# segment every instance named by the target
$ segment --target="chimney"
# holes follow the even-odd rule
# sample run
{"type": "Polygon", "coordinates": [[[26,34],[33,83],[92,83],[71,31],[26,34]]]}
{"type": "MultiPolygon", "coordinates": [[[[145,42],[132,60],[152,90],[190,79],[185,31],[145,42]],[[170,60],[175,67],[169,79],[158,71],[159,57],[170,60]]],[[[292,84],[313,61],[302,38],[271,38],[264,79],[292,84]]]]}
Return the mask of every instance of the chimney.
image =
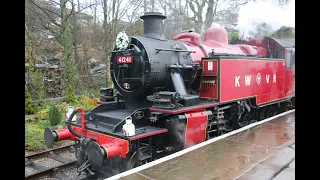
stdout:
{"type": "Polygon", "coordinates": [[[144,20],[144,36],[161,40],[166,40],[164,36],[163,29],[163,19],[164,19],[167,17],[158,12],[146,12],[143,16],[139,17],[144,20]]]}

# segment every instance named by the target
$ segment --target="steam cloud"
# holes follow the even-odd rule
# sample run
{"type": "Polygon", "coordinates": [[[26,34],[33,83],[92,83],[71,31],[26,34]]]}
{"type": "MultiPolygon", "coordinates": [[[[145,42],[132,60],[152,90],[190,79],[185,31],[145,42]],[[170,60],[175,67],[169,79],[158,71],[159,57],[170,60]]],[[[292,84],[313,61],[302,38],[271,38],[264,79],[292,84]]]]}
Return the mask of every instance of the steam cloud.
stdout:
{"type": "Polygon", "coordinates": [[[250,32],[255,35],[257,30],[257,25],[264,23],[271,27],[271,31],[277,31],[280,27],[284,26],[291,27],[295,27],[295,0],[289,0],[288,4],[281,6],[278,3],[278,1],[272,0],[259,0],[255,1],[251,1],[242,7],[240,8],[238,20],[239,35],[241,39],[247,39],[251,37],[250,32]]]}
{"type": "Polygon", "coordinates": [[[212,22],[211,27],[223,27],[221,25],[215,22],[212,22]]]}

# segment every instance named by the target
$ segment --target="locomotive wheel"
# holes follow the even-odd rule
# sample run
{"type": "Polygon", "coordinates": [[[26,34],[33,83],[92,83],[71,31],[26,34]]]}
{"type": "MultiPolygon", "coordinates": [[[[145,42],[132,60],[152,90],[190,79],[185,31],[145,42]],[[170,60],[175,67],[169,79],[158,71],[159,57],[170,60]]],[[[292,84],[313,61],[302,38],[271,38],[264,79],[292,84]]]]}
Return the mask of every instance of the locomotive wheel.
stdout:
{"type": "Polygon", "coordinates": [[[265,114],[266,109],[264,107],[260,109],[259,112],[259,121],[263,120],[264,118],[265,120],[266,114],[265,116],[266,112],[265,114]]]}
{"type": "Polygon", "coordinates": [[[126,169],[125,161],[120,158],[113,158],[112,160],[111,158],[111,163],[112,171],[113,175],[115,175],[123,172],[127,170],[126,169]]]}
{"type": "Polygon", "coordinates": [[[277,115],[277,110],[278,109],[274,108],[274,106],[270,106],[268,109],[267,117],[265,118],[269,118],[273,116],[277,115]]]}
{"type": "Polygon", "coordinates": [[[136,151],[134,151],[128,159],[126,167],[126,170],[129,170],[133,168],[138,166],[139,164],[138,152],[136,151]]]}
{"type": "Polygon", "coordinates": [[[115,175],[131,169],[138,166],[139,164],[138,152],[136,151],[134,151],[131,155],[129,154],[127,159],[125,160],[123,160],[119,158],[115,158],[111,160],[112,174],[115,175]]]}
{"type": "Polygon", "coordinates": [[[225,123],[220,127],[219,125],[219,135],[222,135],[226,133],[227,131],[227,127],[225,123]]]}

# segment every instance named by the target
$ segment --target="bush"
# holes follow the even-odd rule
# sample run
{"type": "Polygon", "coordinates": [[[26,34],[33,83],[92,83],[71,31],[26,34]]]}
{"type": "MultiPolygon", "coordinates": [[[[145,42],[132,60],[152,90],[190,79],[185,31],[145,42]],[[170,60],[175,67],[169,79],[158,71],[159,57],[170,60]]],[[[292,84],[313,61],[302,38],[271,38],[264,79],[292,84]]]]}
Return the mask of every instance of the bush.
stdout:
{"type": "Polygon", "coordinates": [[[50,123],[48,119],[43,119],[41,120],[40,120],[36,123],[38,123],[38,128],[43,129],[44,129],[49,126],[50,126],[50,123]]]}
{"type": "Polygon", "coordinates": [[[66,114],[68,110],[69,105],[65,102],[58,104],[59,111],[61,112],[62,118],[63,119],[65,120],[66,118],[66,114]]]}
{"type": "Polygon", "coordinates": [[[95,103],[99,101],[99,99],[97,98],[90,98],[86,100],[87,102],[85,103],[89,104],[87,105],[93,107],[97,106],[97,103],[95,103]]]}
{"type": "Polygon", "coordinates": [[[67,91],[66,96],[66,101],[69,103],[76,103],[76,99],[75,92],[74,88],[70,85],[69,85],[66,90],[67,91]]]}
{"type": "Polygon", "coordinates": [[[25,123],[30,123],[39,121],[38,120],[38,116],[34,114],[30,114],[32,115],[26,115],[25,118],[25,123]]]}
{"type": "Polygon", "coordinates": [[[42,110],[41,110],[37,112],[38,116],[38,119],[41,120],[48,119],[48,116],[47,118],[49,110],[48,109],[44,109],[42,110]]]}
{"type": "Polygon", "coordinates": [[[58,109],[59,107],[60,112],[64,114],[67,113],[69,105],[65,102],[58,104],[58,109]]]}
{"type": "Polygon", "coordinates": [[[81,94],[78,98],[78,99],[77,103],[71,104],[75,107],[82,107],[86,112],[89,111],[97,106],[96,102],[100,100],[97,98],[90,98],[89,95],[90,97],[89,93],[84,92],[84,93],[81,94]]]}
{"type": "Polygon", "coordinates": [[[51,105],[50,109],[49,110],[48,117],[51,125],[54,126],[58,125],[61,121],[61,114],[58,107],[54,105],[51,105]]]}
{"type": "Polygon", "coordinates": [[[32,105],[32,101],[31,96],[28,90],[28,88],[29,87],[25,86],[25,114],[31,114],[35,113],[35,111],[32,105]]]}

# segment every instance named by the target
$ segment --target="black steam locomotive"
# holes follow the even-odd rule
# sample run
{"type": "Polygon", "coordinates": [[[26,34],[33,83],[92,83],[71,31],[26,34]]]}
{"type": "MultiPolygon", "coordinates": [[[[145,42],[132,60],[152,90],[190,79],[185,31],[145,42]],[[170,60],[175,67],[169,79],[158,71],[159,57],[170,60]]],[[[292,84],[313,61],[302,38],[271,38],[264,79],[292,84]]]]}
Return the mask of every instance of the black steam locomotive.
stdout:
{"type": "Polygon", "coordinates": [[[144,21],[144,36],[133,36],[129,38],[124,35],[117,38],[117,44],[112,54],[110,62],[111,77],[115,87],[118,91],[115,96],[112,88],[101,88],[102,99],[97,107],[86,113],[82,108],[76,108],[69,118],[67,128],[52,131],[48,126],[44,134],[47,146],[52,147],[55,142],[68,139],[76,142],[79,171],[85,171],[91,173],[107,173],[116,174],[175,152],[250,123],[272,115],[276,112],[283,111],[288,108],[292,108],[292,98],[286,98],[272,103],[281,103],[281,105],[269,103],[259,107],[254,99],[245,98],[230,101],[220,102],[221,86],[219,71],[221,58],[250,59],[240,47],[228,46],[225,41],[227,39],[225,30],[219,29],[210,29],[206,35],[204,45],[199,45],[200,35],[191,31],[181,35],[182,40],[169,40],[164,37],[162,27],[164,16],[159,13],[146,13],[141,17],[144,21]],[[74,122],[70,121],[77,112],[81,110],[81,118],[74,122]],[[208,99],[199,95],[206,90],[213,93],[208,99]],[[218,48],[208,50],[210,44],[218,48]]]}

